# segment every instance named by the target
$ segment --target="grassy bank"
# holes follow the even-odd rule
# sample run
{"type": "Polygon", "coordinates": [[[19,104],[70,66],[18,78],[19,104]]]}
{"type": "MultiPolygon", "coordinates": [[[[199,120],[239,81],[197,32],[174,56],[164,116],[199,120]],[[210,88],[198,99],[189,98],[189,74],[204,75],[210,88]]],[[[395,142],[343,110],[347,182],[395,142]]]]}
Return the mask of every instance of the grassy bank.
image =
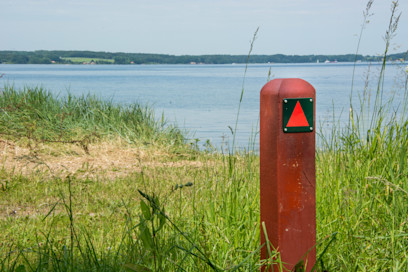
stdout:
{"type": "Polygon", "coordinates": [[[234,163],[237,167],[231,170],[225,156],[208,152],[198,152],[195,147],[185,143],[183,135],[177,128],[156,121],[149,109],[138,105],[124,107],[101,101],[92,97],[70,97],[58,99],[42,89],[27,89],[19,92],[11,88],[6,88],[1,92],[0,107],[2,111],[0,124],[2,168],[0,172],[1,187],[0,222],[2,231],[0,235],[0,269],[4,271],[40,269],[83,271],[95,270],[124,271],[126,266],[137,271],[165,271],[206,269],[235,267],[243,260],[241,267],[256,267],[257,254],[250,253],[259,245],[257,177],[257,158],[251,154],[234,155],[234,163]]]}
{"type": "Polygon", "coordinates": [[[2,112],[0,119],[0,132],[3,137],[7,137],[30,140],[34,142],[51,143],[77,143],[83,146],[99,138],[106,140],[118,137],[130,143],[142,144],[147,145],[151,144],[155,145],[178,146],[184,141],[184,134],[174,126],[167,125],[164,119],[156,120],[153,115],[153,111],[149,107],[138,104],[126,106],[117,105],[108,101],[103,101],[92,96],[75,97],[69,94],[62,98],[55,97],[49,92],[41,88],[29,88],[22,90],[16,90],[12,87],[5,86],[0,95],[0,105],[2,112]]]}
{"type": "MultiPolygon", "coordinates": [[[[219,153],[199,150],[186,143],[180,130],[155,119],[150,109],[137,105],[125,107],[101,101],[93,97],[69,97],[59,99],[39,88],[21,90],[5,87],[0,95],[0,147],[2,163],[0,174],[0,270],[5,271],[90,271],[257,271],[259,267],[259,156],[250,152],[223,155],[219,153]]],[[[390,117],[384,105],[370,120],[368,128],[363,129],[361,119],[372,106],[362,107],[360,111],[353,110],[350,126],[334,132],[317,151],[317,212],[318,262],[317,271],[398,271],[408,269],[408,216],[408,123],[404,111],[390,117]]],[[[373,90],[373,100],[380,94],[373,90]]],[[[407,105],[406,98],[401,105],[407,105]]]]}

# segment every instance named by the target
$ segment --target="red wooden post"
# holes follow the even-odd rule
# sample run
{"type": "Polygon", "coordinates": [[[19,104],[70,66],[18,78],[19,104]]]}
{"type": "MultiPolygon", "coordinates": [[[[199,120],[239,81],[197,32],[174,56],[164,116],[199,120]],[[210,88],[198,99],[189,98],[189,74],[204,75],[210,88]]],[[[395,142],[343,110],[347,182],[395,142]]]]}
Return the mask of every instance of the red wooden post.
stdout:
{"type": "MultiPolygon", "coordinates": [[[[303,260],[307,267],[306,271],[310,271],[316,260],[316,252],[314,247],[316,242],[315,177],[315,89],[307,82],[301,79],[276,79],[269,82],[262,88],[260,96],[260,190],[261,218],[261,243],[265,243],[265,236],[262,226],[262,222],[264,222],[269,240],[275,249],[279,251],[286,268],[292,270],[299,261],[303,260]]],[[[267,247],[263,247],[261,254],[261,259],[268,258],[267,247]]],[[[279,271],[276,265],[273,271],[279,271]]]]}

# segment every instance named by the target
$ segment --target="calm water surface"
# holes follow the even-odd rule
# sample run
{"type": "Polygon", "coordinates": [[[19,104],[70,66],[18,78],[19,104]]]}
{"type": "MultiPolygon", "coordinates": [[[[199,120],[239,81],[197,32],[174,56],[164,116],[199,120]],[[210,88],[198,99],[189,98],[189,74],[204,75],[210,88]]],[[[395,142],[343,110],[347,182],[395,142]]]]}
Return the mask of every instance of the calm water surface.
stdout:
{"type": "MultiPolygon", "coordinates": [[[[0,74],[5,74],[0,80],[0,85],[9,84],[19,88],[27,86],[41,86],[54,93],[63,96],[69,92],[75,95],[91,94],[120,103],[142,102],[153,106],[158,114],[164,113],[167,119],[190,131],[190,138],[204,142],[208,139],[218,147],[231,141],[231,133],[228,126],[234,127],[244,78],[245,65],[12,65],[0,64],[0,74]]],[[[347,120],[353,71],[353,63],[330,63],[328,64],[267,64],[249,65],[245,79],[243,100],[239,120],[237,138],[237,146],[244,148],[248,146],[251,135],[257,137],[259,114],[259,93],[263,85],[267,82],[269,69],[273,78],[302,78],[314,86],[317,93],[317,123],[322,125],[321,133],[326,133],[332,124],[333,111],[342,123],[347,120]]],[[[375,90],[381,65],[359,63],[356,67],[354,83],[354,101],[358,105],[358,96],[363,90],[368,75],[370,79],[368,89],[375,90]]],[[[386,96],[394,95],[398,98],[403,96],[402,80],[406,78],[405,66],[389,65],[386,70],[385,84],[386,96]]]]}

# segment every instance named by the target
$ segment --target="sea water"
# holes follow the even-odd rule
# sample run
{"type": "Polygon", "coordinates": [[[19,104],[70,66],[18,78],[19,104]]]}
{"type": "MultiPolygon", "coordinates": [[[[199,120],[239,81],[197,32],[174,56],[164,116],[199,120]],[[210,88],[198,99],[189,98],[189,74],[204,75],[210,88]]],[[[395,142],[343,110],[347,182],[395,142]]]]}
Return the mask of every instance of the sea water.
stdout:
{"type": "MultiPolygon", "coordinates": [[[[317,131],[322,134],[329,133],[332,126],[345,124],[349,118],[350,98],[352,93],[352,102],[357,108],[364,90],[371,91],[374,96],[377,89],[381,63],[321,63],[319,64],[249,64],[245,73],[245,64],[209,65],[20,65],[0,64],[0,74],[5,74],[0,80],[0,86],[7,84],[19,88],[40,86],[61,97],[69,93],[75,95],[92,94],[104,99],[124,104],[137,102],[147,104],[154,108],[158,119],[163,114],[169,122],[175,122],[179,127],[188,131],[189,141],[201,144],[209,142],[218,148],[232,145],[232,134],[238,115],[238,124],[236,136],[236,147],[247,149],[252,142],[257,146],[259,136],[259,94],[262,87],[269,80],[276,78],[301,78],[312,84],[316,90],[316,121],[317,131]],[[243,97],[239,114],[238,109],[242,91],[243,97]]],[[[386,65],[384,81],[384,100],[394,96],[394,103],[389,110],[396,110],[404,94],[404,85],[407,75],[405,65],[391,64],[386,65]]]]}

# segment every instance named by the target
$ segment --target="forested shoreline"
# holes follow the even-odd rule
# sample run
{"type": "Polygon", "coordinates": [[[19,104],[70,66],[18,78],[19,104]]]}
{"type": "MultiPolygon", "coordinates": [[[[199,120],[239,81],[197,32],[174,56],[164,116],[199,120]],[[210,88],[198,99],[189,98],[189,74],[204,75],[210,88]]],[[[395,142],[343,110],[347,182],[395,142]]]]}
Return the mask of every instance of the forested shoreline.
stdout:
{"type": "MultiPolygon", "coordinates": [[[[305,63],[328,62],[353,62],[357,61],[368,62],[382,61],[383,56],[376,56],[348,54],[340,55],[286,55],[282,54],[266,55],[251,55],[249,59],[247,55],[179,55],[181,56],[162,54],[130,53],[121,53],[86,51],[53,51],[39,50],[37,51],[0,51],[0,63],[7,64],[209,64],[254,63],[305,63]]],[[[387,60],[406,60],[406,52],[403,53],[391,54],[387,56],[387,60]]]]}

